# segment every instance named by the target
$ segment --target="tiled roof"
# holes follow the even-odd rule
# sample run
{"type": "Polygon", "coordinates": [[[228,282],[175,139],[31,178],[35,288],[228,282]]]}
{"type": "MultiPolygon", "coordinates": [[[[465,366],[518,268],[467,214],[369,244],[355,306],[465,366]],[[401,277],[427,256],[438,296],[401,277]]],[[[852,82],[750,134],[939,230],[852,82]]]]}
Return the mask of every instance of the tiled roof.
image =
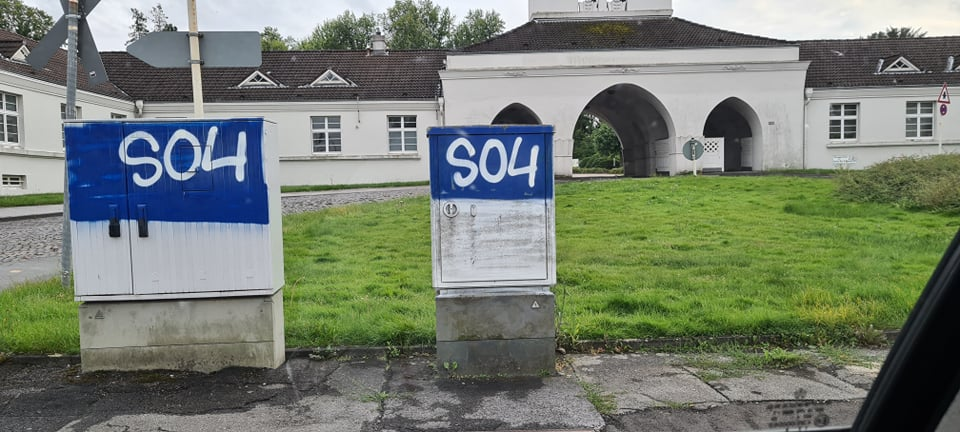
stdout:
{"type": "Polygon", "coordinates": [[[717,29],[674,17],[657,17],[640,19],[574,20],[535,20],[499,36],[462,49],[462,51],[471,53],[582,50],[697,48],[708,47],[749,47],[790,45],[790,42],[717,29]]]}
{"type": "MultiPolygon", "coordinates": [[[[0,70],[62,86],[66,86],[66,73],[67,53],[63,50],[58,50],[51,59],[46,67],[40,71],[35,71],[30,65],[9,59],[9,57],[19,49],[22,44],[26,44],[29,50],[36,46],[37,42],[8,31],[0,30],[0,53],[4,54],[4,59],[0,60],[0,70]]],[[[82,66],[78,64],[78,89],[120,99],[131,100],[126,94],[110,82],[92,86],[88,82],[87,76],[84,72],[82,66]]]]}
{"type": "MultiPolygon", "coordinates": [[[[956,85],[960,83],[960,72],[946,72],[948,57],[957,55],[960,50],[960,37],[933,37],[929,38],[872,40],[871,39],[800,41],[800,59],[813,62],[808,69],[806,86],[812,88],[890,87],[905,86],[938,86],[944,83],[956,85]],[[884,61],[882,68],[888,67],[897,60],[901,56],[923,71],[919,73],[878,73],[878,63],[884,61]]],[[[960,66],[960,56],[955,61],[954,68],[960,66]]]]}
{"type": "MultiPolygon", "coordinates": [[[[205,68],[202,75],[205,102],[279,101],[297,102],[302,101],[354,100],[432,100],[439,96],[440,82],[438,71],[442,69],[446,55],[446,51],[423,50],[419,51],[391,51],[388,55],[380,56],[369,55],[366,51],[310,51],[264,52],[262,65],[258,68],[205,68]],[[357,86],[345,87],[307,87],[329,69],[357,86]],[[283,87],[236,87],[255,71],[259,71],[283,87]]],[[[192,102],[190,69],[186,67],[165,69],[155,68],[124,52],[104,52],[102,56],[111,80],[133,98],[156,102],[192,102]]]]}

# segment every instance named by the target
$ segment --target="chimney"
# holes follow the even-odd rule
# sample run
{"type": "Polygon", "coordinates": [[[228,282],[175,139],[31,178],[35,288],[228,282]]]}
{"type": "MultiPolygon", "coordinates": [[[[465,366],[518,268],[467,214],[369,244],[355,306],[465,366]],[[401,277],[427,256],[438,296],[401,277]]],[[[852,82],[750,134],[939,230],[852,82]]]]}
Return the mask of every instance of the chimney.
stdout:
{"type": "Polygon", "coordinates": [[[372,52],[371,55],[378,56],[382,56],[387,55],[387,46],[385,38],[378,30],[374,36],[372,36],[371,43],[372,52]]]}

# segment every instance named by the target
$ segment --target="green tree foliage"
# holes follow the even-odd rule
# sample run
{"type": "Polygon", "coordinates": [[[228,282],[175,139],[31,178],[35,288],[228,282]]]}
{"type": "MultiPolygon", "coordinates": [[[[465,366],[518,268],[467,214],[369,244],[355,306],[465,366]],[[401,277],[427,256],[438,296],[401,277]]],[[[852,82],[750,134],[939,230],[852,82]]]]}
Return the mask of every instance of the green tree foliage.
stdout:
{"type": "Polygon", "coordinates": [[[890,26],[885,30],[876,32],[866,36],[866,39],[899,39],[918,38],[922,38],[926,36],[928,32],[922,31],[922,28],[902,27],[896,27],[890,26]]]}
{"type": "Polygon", "coordinates": [[[436,49],[449,48],[452,43],[451,39],[453,35],[455,18],[448,8],[442,8],[429,0],[398,0],[380,17],[385,31],[389,47],[396,50],[419,49],[436,49]]]}
{"type": "Polygon", "coordinates": [[[574,133],[574,158],[579,160],[579,166],[583,168],[600,168],[609,169],[622,166],[622,147],[619,139],[612,127],[589,114],[584,114],[577,122],[574,133]]]}
{"type": "Polygon", "coordinates": [[[128,35],[130,38],[126,43],[126,46],[136,41],[145,35],[151,32],[168,31],[178,31],[176,26],[168,22],[168,18],[159,3],[149,11],[152,28],[148,25],[147,15],[138,9],[134,8],[130,9],[132,16],[133,22],[130,27],[131,31],[128,35]]]}
{"type": "Polygon", "coordinates": [[[0,29],[8,30],[31,39],[40,40],[49,30],[53,25],[53,19],[41,9],[25,5],[21,0],[0,0],[0,29]]]}
{"type": "Polygon", "coordinates": [[[368,47],[372,35],[376,32],[377,24],[377,17],[372,14],[365,14],[358,16],[349,11],[345,11],[344,13],[317,26],[310,35],[299,43],[297,48],[301,50],[362,50],[368,47]]]}
{"type": "Polygon", "coordinates": [[[487,11],[478,9],[469,11],[464,19],[456,28],[453,33],[452,44],[453,48],[460,48],[472,45],[489,39],[503,32],[505,24],[499,13],[493,10],[487,11]]]}
{"type": "Polygon", "coordinates": [[[178,29],[176,26],[168,22],[168,18],[163,10],[161,5],[157,4],[151,9],[150,14],[154,32],[167,31],[177,31],[178,29]]]}
{"type": "Polygon", "coordinates": [[[128,35],[129,38],[125,45],[128,45],[136,41],[149,32],[147,25],[147,20],[145,14],[141,11],[135,8],[131,8],[133,22],[130,27],[131,31],[128,35]]]}
{"type": "Polygon", "coordinates": [[[262,51],[287,51],[297,43],[292,37],[283,37],[277,27],[266,26],[261,34],[261,47],[262,51]]]}

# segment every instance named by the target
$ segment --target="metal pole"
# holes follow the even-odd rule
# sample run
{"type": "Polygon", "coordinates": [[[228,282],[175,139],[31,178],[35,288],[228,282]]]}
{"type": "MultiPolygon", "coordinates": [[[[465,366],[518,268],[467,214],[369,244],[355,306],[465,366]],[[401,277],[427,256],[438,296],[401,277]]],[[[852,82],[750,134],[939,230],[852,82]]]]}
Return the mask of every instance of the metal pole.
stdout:
{"type": "MultiPolygon", "coordinates": [[[[939,154],[944,154],[943,145],[943,131],[942,133],[943,125],[943,117],[942,113],[938,118],[937,132],[939,145],[939,154]]],[[[946,106],[941,104],[941,107],[946,106]]]]}
{"type": "MultiPolygon", "coordinates": [[[[67,50],[68,57],[67,62],[65,118],[69,120],[76,120],[77,57],[77,41],[79,18],[79,7],[78,0],[69,0],[69,11],[66,16],[68,29],[67,50]]],[[[71,285],[72,261],[72,251],[69,204],[69,187],[67,163],[66,157],[64,157],[64,188],[61,263],[61,281],[63,289],[69,289],[71,285]]],[[[66,141],[63,147],[66,153],[66,141]]]]}
{"type": "Polygon", "coordinates": [[[196,7],[196,0],[188,0],[189,36],[191,72],[194,104],[195,117],[200,118],[204,118],[202,80],[201,73],[201,60],[199,44],[199,36],[196,7]]]}

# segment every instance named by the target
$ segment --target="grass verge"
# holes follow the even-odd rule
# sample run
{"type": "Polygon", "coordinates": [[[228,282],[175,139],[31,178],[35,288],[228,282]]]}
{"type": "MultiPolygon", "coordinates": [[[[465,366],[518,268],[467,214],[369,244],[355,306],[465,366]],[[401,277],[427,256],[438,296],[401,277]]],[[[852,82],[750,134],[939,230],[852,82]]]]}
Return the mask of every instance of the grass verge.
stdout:
{"type": "MultiPolygon", "coordinates": [[[[558,318],[561,341],[574,346],[578,340],[611,340],[667,337],[770,336],[798,344],[841,345],[872,341],[881,329],[899,329],[960,223],[956,217],[903,210],[888,205],[841,202],[834,198],[835,186],[829,179],[774,177],[690,177],[562,183],[557,186],[558,318]]],[[[347,206],[284,218],[286,341],[292,347],[417,345],[435,343],[435,315],[431,273],[429,199],[425,197],[381,203],[347,206]]],[[[0,294],[0,352],[69,352],[77,350],[76,304],[53,283],[29,286],[0,294]]]]}
{"type": "Polygon", "coordinates": [[[63,202],[63,195],[58,193],[53,193],[49,194],[32,194],[26,195],[0,196],[0,208],[12,207],[31,206],[39,205],[62,204],[63,202]]]}

